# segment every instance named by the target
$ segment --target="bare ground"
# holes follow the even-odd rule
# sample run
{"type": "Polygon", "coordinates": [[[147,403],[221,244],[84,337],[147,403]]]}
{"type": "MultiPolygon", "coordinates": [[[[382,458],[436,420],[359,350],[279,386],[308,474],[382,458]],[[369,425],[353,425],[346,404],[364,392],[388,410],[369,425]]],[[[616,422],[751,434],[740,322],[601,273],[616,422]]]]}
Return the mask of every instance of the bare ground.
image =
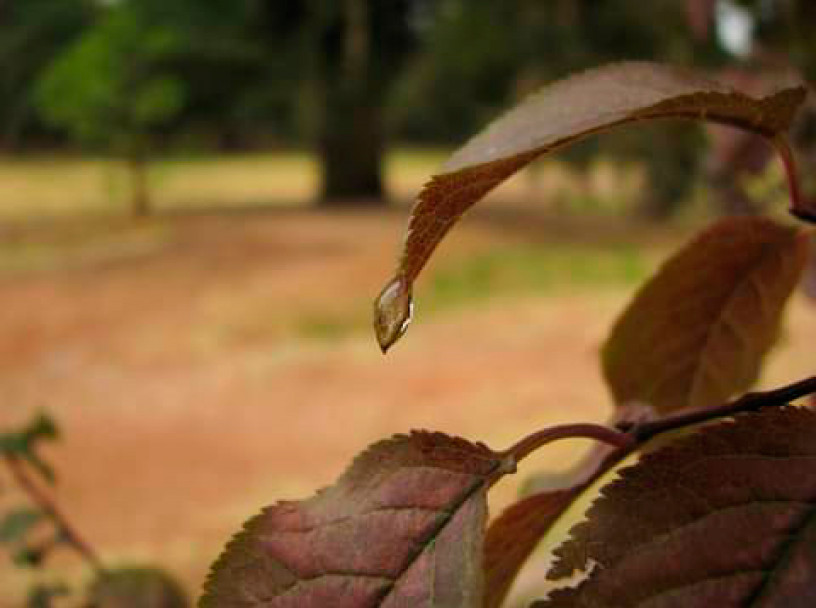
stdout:
{"type": "MultiPolygon", "coordinates": [[[[355,453],[376,439],[413,428],[433,428],[503,447],[535,428],[566,421],[604,419],[608,410],[596,363],[597,346],[627,294],[626,288],[489,301],[467,310],[423,317],[420,285],[418,319],[408,338],[384,359],[367,331],[352,329],[333,339],[303,338],[301,319],[367,315],[369,303],[390,271],[403,226],[404,214],[282,212],[173,218],[140,226],[105,226],[96,231],[68,226],[8,229],[4,239],[32,252],[22,268],[10,263],[0,275],[0,428],[24,419],[39,407],[49,408],[61,423],[65,439],[48,452],[61,474],[57,498],[101,555],[110,563],[156,562],[170,569],[196,594],[208,567],[230,535],[262,506],[280,499],[303,497],[333,480],[355,453]]],[[[766,377],[769,385],[813,373],[816,315],[797,299],[789,332],[766,377]]],[[[520,221],[468,222],[440,253],[456,257],[509,238],[565,238],[575,227],[548,229],[523,217],[520,221]]],[[[14,605],[28,579],[5,563],[0,566],[0,606],[14,605]]],[[[565,467],[575,458],[574,445],[559,445],[537,458],[538,466],[565,467]]],[[[82,569],[65,555],[54,562],[55,570],[80,578],[82,569]]],[[[496,506],[511,500],[518,478],[498,488],[496,506]]],[[[614,227],[591,232],[599,238],[617,238],[614,227]]],[[[0,507],[14,498],[0,494],[0,507]]]]}

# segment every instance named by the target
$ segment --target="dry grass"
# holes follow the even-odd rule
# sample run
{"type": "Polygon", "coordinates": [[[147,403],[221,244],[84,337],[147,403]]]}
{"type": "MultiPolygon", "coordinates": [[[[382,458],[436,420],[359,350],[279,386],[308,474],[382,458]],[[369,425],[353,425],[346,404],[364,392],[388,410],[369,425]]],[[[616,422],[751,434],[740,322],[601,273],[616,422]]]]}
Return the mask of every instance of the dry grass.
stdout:
{"type": "MultiPolygon", "coordinates": [[[[319,175],[318,166],[312,156],[298,152],[160,159],[151,164],[150,179],[155,207],[161,211],[206,210],[229,210],[270,207],[305,207],[316,198],[319,175]]],[[[83,216],[120,216],[128,213],[128,177],[120,162],[108,159],[85,159],[69,157],[32,157],[28,158],[0,158],[0,222],[83,216]]],[[[602,162],[580,181],[561,165],[548,161],[524,171],[501,188],[498,197],[517,203],[554,206],[591,207],[595,212],[606,205],[620,208],[624,201],[631,201],[639,183],[638,171],[615,169],[602,162]]],[[[396,150],[387,156],[385,170],[388,195],[397,202],[411,200],[431,174],[439,168],[446,156],[442,150],[396,150]]]]}
{"type": "MultiPolygon", "coordinates": [[[[40,160],[0,164],[4,218],[17,220],[0,233],[0,429],[25,419],[36,409],[47,406],[64,427],[65,440],[47,453],[61,473],[58,500],[110,563],[157,562],[177,574],[195,593],[211,561],[240,523],[266,503],[305,496],[334,479],[357,451],[376,439],[412,428],[434,428],[503,447],[533,428],[575,420],[601,420],[608,414],[607,397],[597,369],[597,347],[634,285],[688,230],[650,229],[609,218],[565,218],[531,212],[527,203],[483,206],[444,245],[417,288],[418,316],[410,335],[386,359],[380,355],[366,325],[371,299],[391,270],[405,220],[404,212],[334,212],[300,209],[224,214],[172,214],[139,224],[113,218],[21,223],[35,215],[75,215],[82,200],[90,201],[84,211],[108,211],[99,186],[105,163],[40,160]]],[[[167,207],[235,206],[276,201],[290,206],[308,201],[316,179],[306,158],[244,158],[231,161],[174,161],[158,171],[167,207]],[[291,174],[291,183],[271,178],[291,174]]],[[[768,370],[766,386],[788,381],[812,371],[816,315],[797,299],[787,335],[768,370]]],[[[563,469],[580,454],[581,445],[562,444],[544,451],[518,475],[497,487],[494,508],[510,502],[527,473],[541,467],[563,469]]],[[[437,159],[403,156],[391,188],[407,194],[421,183],[437,159]]],[[[17,605],[30,577],[0,561],[0,608],[17,605]]],[[[83,571],[69,556],[54,560],[50,574],[82,580],[83,571]]],[[[511,200],[529,199],[530,177],[522,176],[499,193],[511,200]]],[[[19,498],[7,492],[0,497],[0,512],[19,498]]],[[[525,590],[535,590],[536,580],[526,576],[525,590]]]]}

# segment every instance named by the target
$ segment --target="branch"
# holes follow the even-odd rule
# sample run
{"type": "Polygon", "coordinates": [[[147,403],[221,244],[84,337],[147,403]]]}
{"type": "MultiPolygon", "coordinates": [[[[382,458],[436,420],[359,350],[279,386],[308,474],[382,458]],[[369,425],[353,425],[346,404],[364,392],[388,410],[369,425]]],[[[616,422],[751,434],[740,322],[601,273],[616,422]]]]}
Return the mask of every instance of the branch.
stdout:
{"type": "Polygon", "coordinates": [[[749,393],[733,402],[722,406],[695,410],[666,417],[655,421],[635,425],[627,432],[634,438],[636,443],[640,444],[660,433],[707,421],[730,416],[741,413],[755,411],[764,407],[783,406],[794,400],[816,393],[816,376],[778,389],[762,392],[749,393]]]}
{"type": "Polygon", "coordinates": [[[683,412],[654,421],[623,425],[613,428],[591,423],[554,426],[534,433],[524,438],[506,450],[498,453],[508,464],[500,473],[514,472],[517,464],[536,450],[548,444],[562,439],[579,438],[593,439],[617,448],[609,453],[593,475],[592,480],[606,472],[644,443],[659,434],[704,422],[758,410],[765,407],[785,405],[796,399],[816,393],[816,376],[775,390],[750,393],[726,405],[683,412]]]}
{"type": "Polygon", "coordinates": [[[734,401],[723,406],[686,411],[654,421],[621,425],[615,428],[594,424],[576,424],[551,427],[535,433],[521,440],[510,448],[500,453],[508,462],[508,468],[500,473],[515,472],[515,466],[524,458],[539,448],[557,440],[573,438],[587,438],[596,440],[614,447],[583,483],[587,485],[598,479],[649,440],[659,434],[704,422],[733,416],[738,414],[756,411],[766,407],[780,407],[805,396],[813,395],[816,407],[816,376],[774,390],[749,393],[734,401]]]}
{"type": "Polygon", "coordinates": [[[67,519],[57,506],[30,478],[21,460],[15,455],[6,453],[5,458],[12,475],[19,486],[29,497],[52,521],[56,527],[59,534],[67,544],[76,550],[91,566],[95,571],[100,572],[104,571],[104,567],[94,551],[67,519]]]}

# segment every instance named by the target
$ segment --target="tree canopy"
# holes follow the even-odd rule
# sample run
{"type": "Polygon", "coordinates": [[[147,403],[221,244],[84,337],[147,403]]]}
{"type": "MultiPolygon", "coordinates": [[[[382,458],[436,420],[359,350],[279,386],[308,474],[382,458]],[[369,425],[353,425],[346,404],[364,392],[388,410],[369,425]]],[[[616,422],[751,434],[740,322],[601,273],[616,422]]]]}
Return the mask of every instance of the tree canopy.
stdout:
{"type": "MultiPolygon", "coordinates": [[[[565,74],[610,61],[636,59],[659,60],[718,72],[726,66],[761,75],[781,65],[810,78],[816,69],[813,4],[807,0],[737,1],[688,0],[678,3],[625,3],[608,0],[513,0],[497,3],[474,3],[461,0],[308,0],[296,3],[260,2],[256,0],[163,1],[155,0],[18,0],[0,5],[0,144],[10,151],[38,144],[122,148],[123,133],[157,134],[149,148],[175,146],[181,141],[218,149],[242,149],[293,146],[314,148],[322,162],[322,199],[382,200],[382,154],[391,140],[449,145],[460,142],[479,125],[495,116],[498,108],[565,74]],[[752,34],[749,52],[735,53],[724,36],[723,10],[740,11],[752,34]]],[[[614,136],[604,149],[646,161],[657,200],[679,199],[699,167],[700,131],[681,129],[660,132],[677,145],[656,147],[667,152],[644,156],[642,141],[656,134],[614,136]]],[[[591,143],[569,152],[568,159],[581,162],[595,147],[591,143]]]]}

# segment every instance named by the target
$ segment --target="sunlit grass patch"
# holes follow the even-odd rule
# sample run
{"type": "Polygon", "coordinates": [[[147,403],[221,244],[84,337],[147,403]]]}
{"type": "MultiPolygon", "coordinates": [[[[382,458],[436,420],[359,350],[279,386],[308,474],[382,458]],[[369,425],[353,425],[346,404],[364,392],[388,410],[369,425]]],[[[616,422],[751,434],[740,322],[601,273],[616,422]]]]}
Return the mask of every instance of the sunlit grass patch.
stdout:
{"type": "Polygon", "coordinates": [[[475,300],[485,300],[493,297],[560,293],[572,290],[590,290],[633,286],[644,279],[654,268],[657,262],[657,252],[629,245],[614,245],[598,246],[556,244],[541,246],[524,245],[492,249],[444,266],[432,272],[426,284],[424,299],[429,309],[440,310],[459,307],[475,300]]]}
{"type": "MultiPolygon", "coordinates": [[[[149,165],[149,184],[156,211],[228,210],[269,207],[305,207],[315,202],[319,184],[319,166],[316,158],[307,151],[290,150],[264,153],[182,155],[156,158],[149,165]]],[[[48,155],[0,158],[0,222],[84,216],[127,216],[130,187],[128,174],[123,164],[114,159],[48,155]]],[[[391,197],[401,200],[411,199],[426,180],[441,164],[446,156],[445,152],[428,149],[394,150],[387,155],[385,166],[387,188],[391,197]]]]}
{"type": "Polygon", "coordinates": [[[29,229],[18,233],[11,231],[0,240],[0,273],[22,273],[85,267],[94,263],[136,258],[158,251],[172,240],[172,227],[166,222],[156,220],[141,223],[97,221],[49,224],[36,230],[29,229]]]}
{"type": "MultiPolygon", "coordinates": [[[[498,246],[477,254],[452,260],[430,273],[429,277],[418,285],[416,296],[418,305],[431,316],[451,313],[499,299],[562,295],[566,293],[633,288],[650,274],[658,263],[659,251],[624,245],[597,246],[555,244],[551,246],[498,246]]],[[[296,316],[290,321],[297,337],[321,341],[333,341],[370,328],[369,310],[371,302],[362,301],[323,315],[309,311],[296,316]]]]}

